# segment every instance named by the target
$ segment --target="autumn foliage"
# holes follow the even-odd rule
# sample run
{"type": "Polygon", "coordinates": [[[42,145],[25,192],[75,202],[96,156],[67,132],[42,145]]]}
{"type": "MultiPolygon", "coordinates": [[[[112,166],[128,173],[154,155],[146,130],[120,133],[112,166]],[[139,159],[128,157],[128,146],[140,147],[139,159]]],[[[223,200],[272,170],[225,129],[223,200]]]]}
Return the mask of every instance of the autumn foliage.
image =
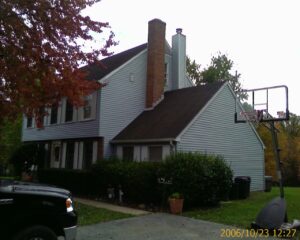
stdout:
{"type": "Polygon", "coordinates": [[[109,31],[108,23],[93,21],[87,16],[81,14],[83,9],[101,0],[44,0],[26,1],[0,0],[0,119],[8,116],[12,117],[21,112],[30,115],[43,115],[42,107],[50,106],[57,103],[63,97],[67,97],[75,105],[81,105],[83,96],[101,87],[99,83],[85,80],[86,73],[80,70],[80,65],[93,63],[101,56],[109,56],[108,48],[115,44],[113,33],[109,31]],[[94,40],[95,33],[102,33],[108,31],[105,41],[95,49],[88,51],[84,50],[84,44],[94,40]]]}
{"type": "MultiPolygon", "coordinates": [[[[277,130],[278,142],[280,150],[280,156],[284,182],[284,185],[296,186],[300,186],[300,117],[294,114],[290,114],[290,120],[285,122],[277,122],[275,126],[277,130]]],[[[277,180],[275,159],[274,154],[274,149],[272,143],[272,138],[270,130],[266,127],[269,125],[260,124],[257,130],[264,143],[266,147],[265,152],[265,169],[266,175],[270,175],[273,176],[273,179],[277,180]]]]}

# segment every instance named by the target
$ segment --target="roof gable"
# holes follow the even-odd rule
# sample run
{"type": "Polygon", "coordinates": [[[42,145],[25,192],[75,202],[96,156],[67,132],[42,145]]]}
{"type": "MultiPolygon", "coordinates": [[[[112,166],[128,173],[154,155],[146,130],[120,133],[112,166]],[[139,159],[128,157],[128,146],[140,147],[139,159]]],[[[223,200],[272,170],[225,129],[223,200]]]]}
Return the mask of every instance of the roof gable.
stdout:
{"type": "Polygon", "coordinates": [[[145,111],[143,112],[132,122],[114,138],[112,142],[133,141],[148,140],[171,139],[175,139],[209,101],[221,87],[225,83],[214,83],[201,86],[185,88],[172,91],[166,92],[164,96],[164,100],[159,103],[154,109],[145,111]]]}
{"type": "Polygon", "coordinates": [[[88,73],[87,78],[89,80],[99,80],[119,67],[128,61],[142,51],[147,48],[147,43],[146,43],[130,49],[122,52],[103,59],[99,62],[101,63],[96,63],[82,67],[82,70],[86,71],[88,73]]]}

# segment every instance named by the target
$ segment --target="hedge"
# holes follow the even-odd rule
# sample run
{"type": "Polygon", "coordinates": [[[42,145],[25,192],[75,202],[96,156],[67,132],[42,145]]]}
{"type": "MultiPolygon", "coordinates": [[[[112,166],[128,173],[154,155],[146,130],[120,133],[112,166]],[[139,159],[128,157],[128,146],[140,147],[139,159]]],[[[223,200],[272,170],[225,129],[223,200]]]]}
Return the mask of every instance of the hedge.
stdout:
{"type": "Polygon", "coordinates": [[[129,203],[142,203],[159,205],[166,202],[169,195],[174,192],[180,192],[185,197],[185,207],[210,205],[216,204],[221,200],[227,197],[232,183],[232,171],[225,162],[222,157],[196,153],[178,153],[171,156],[164,161],[159,163],[147,162],[106,161],[101,161],[96,164],[89,170],[44,169],[39,171],[38,176],[41,182],[57,185],[71,190],[74,194],[81,195],[99,197],[103,198],[107,197],[107,191],[108,187],[115,188],[116,198],[120,187],[124,193],[123,200],[129,203]],[[171,185],[163,185],[157,181],[162,178],[173,181],[171,185]]]}
{"type": "Polygon", "coordinates": [[[166,159],[160,170],[162,175],[165,175],[168,179],[172,179],[172,184],[168,190],[168,194],[175,192],[180,192],[184,197],[186,207],[216,205],[220,200],[227,199],[231,188],[233,175],[232,171],[230,168],[221,156],[210,155],[198,153],[177,153],[176,155],[172,155],[166,159]]]}
{"type": "Polygon", "coordinates": [[[118,197],[118,191],[120,187],[124,193],[123,197],[124,201],[135,203],[151,203],[156,204],[161,200],[160,197],[161,196],[159,187],[157,183],[157,174],[160,163],[142,162],[143,163],[134,162],[125,162],[117,161],[111,162],[107,161],[103,161],[92,166],[91,170],[77,170],[55,169],[47,169],[39,170],[38,177],[40,182],[51,184],[66,188],[70,190],[75,194],[80,195],[85,195],[91,197],[107,197],[107,188],[114,188],[115,190],[116,197],[118,197]]]}
{"type": "Polygon", "coordinates": [[[10,157],[9,162],[13,165],[14,169],[14,174],[18,176],[21,176],[22,171],[24,171],[29,170],[25,168],[29,168],[32,164],[37,165],[40,167],[43,167],[43,160],[45,157],[45,149],[37,144],[35,143],[24,143],[16,149],[10,157]]]}

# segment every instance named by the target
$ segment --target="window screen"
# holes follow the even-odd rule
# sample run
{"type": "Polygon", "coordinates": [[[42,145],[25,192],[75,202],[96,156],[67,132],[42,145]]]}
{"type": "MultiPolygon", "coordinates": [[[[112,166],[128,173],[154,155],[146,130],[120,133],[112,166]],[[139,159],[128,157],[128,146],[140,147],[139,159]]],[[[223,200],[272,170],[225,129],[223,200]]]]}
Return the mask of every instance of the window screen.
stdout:
{"type": "Polygon", "coordinates": [[[134,158],[134,150],[133,146],[124,146],[123,149],[123,160],[130,161],[132,161],[134,158]]]}
{"type": "Polygon", "coordinates": [[[161,161],[162,159],[162,146],[150,146],[149,149],[149,161],[161,161]]]}

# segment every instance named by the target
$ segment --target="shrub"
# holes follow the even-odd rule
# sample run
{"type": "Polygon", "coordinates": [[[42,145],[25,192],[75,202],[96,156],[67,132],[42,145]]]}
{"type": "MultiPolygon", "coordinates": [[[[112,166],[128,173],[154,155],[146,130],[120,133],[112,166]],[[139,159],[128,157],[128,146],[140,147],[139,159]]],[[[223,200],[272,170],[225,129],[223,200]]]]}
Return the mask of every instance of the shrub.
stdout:
{"type": "Polygon", "coordinates": [[[11,164],[12,164],[14,168],[15,174],[20,176],[22,171],[26,170],[28,169],[25,169],[26,165],[25,162],[27,163],[27,167],[30,167],[32,164],[40,166],[42,164],[44,157],[45,152],[44,148],[34,143],[27,143],[29,144],[24,144],[15,150],[9,160],[11,164]]]}
{"type": "Polygon", "coordinates": [[[118,191],[120,186],[124,193],[123,198],[125,202],[140,203],[157,203],[161,201],[161,196],[157,182],[157,174],[160,163],[143,162],[132,162],[110,161],[102,161],[92,166],[91,170],[78,170],[56,169],[40,169],[38,172],[38,177],[40,182],[46,183],[66,188],[72,191],[74,194],[98,197],[107,197],[107,190],[109,187],[114,188],[116,197],[118,197],[118,191]]]}
{"type": "Polygon", "coordinates": [[[109,186],[115,188],[116,193],[120,186],[124,194],[123,196],[125,201],[129,202],[140,203],[156,203],[161,200],[159,192],[159,187],[157,183],[157,173],[160,166],[160,163],[144,162],[131,162],[115,161],[111,162],[107,161],[103,161],[93,166],[92,170],[92,174],[95,184],[100,187],[100,191],[102,195],[106,195],[106,191],[109,186]]]}
{"type": "Polygon", "coordinates": [[[107,188],[114,188],[116,199],[118,196],[118,190],[120,186],[124,193],[123,200],[129,203],[142,203],[159,205],[163,202],[166,203],[170,194],[177,192],[183,195],[185,200],[185,207],[210,205],[218,203],[222,198],[227,197],[232,183],[232,172],[221,156],[208,155],[197,153],[178,153],[171,156],[164,162],[159,163],[147,162],[132,162],[116,160],[111,161],[105,160],[100,161],[89,170],[80,170],[50,169],[40,170],[38,175],[41,182],[52,184],[69,189],[75,194],[99,197],[107,197],[107,188]],[[172,179],[172,184],[158,184],[158,178],[167,180],[172,179]]]}
{"type": "Polygon", "coordinates": [[[95,190],[95,187],[90,176],[90,172],[85,170],[77,170],[61,169],[53,168],[51,169],[39,169],[38,172],[38,178],[41,183],[45,183],[58,186],[61,187],[66,188],[71,191],[75,194],[89,196],[87,195],[92,195],[95,190]]]}
{"type": "Polygon", "coordinates": [[[187,207],[209,205],[214,205],[224,198],[228,196],[232,182],[233,173],[221,156],[216,156],[197,153],[177,153],[167,158],[160,170],[160,175],[173,180],[168,190],[168,195],[174,192],[179,192],[183,194],[185,201],[185,206],[187,207]]]}

